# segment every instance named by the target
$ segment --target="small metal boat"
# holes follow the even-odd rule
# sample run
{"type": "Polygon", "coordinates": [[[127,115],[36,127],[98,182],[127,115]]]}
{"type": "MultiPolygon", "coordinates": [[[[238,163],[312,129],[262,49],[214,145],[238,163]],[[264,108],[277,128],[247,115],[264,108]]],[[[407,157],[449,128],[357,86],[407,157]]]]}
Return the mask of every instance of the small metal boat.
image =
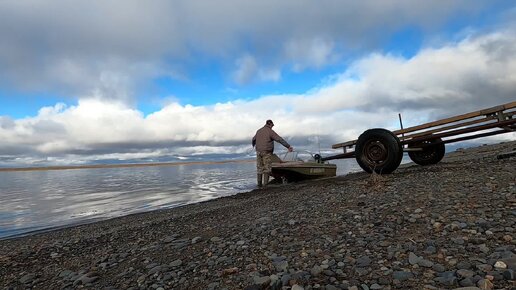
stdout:
{"type": "Polygon", "coordinates": [[[321,161],[321,158],[319,154],[313,154],[307,151],[308,154],[301,154],[305,152],[286,152],[281,158],[274,154],[273,157],[272,170],[271,175],[276,179],[283,183],[287,182],[336,176],[336,166],[337,165],[321,161]]]}

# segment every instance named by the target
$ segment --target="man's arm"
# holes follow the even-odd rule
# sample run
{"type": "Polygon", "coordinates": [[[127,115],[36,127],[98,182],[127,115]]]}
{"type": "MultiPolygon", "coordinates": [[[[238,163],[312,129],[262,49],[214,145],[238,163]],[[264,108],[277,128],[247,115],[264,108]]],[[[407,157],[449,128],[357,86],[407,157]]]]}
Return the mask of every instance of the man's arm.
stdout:
{"type": "Polygon", "coordinates": [[[271,135],[272,139],[283,145],[285,147],[289,149],[289,151],[292,151],[293,149],[289,143],[287,142],[281,137],[273,130],[271,128],[271,135]]]}

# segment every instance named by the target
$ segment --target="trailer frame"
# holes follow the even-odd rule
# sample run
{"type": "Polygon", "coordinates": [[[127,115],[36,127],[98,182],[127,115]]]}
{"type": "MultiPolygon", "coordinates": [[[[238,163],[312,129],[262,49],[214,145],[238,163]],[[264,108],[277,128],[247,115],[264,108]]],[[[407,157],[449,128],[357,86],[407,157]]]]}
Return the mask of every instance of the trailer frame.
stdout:
{"type": "Polygon", "coordinates": [[[402,126],[401,114],[399,115],[401,130],[390,131],[382,128],[369,129],[362,133],[358,139],[332,145],[333,149],[343,148],[343,153],[319,158],[322,162],[336,159],[355,158],[365,172],[390,173],[399,166],[404,152],[408,152],[410,159],[416,163],[422,165],[437,164],[445,155],[445,144],[501,134],[516,131],[516,101],[504,104],[423,124],[406,128],[402,126]]]}

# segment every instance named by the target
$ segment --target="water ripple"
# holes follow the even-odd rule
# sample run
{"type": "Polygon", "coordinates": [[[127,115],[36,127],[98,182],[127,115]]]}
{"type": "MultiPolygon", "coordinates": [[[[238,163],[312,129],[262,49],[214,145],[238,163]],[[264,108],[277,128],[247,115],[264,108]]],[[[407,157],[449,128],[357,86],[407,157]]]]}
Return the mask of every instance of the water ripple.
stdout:
{"type": "MultiPolygon", "coordinates": [[[[230,195],[255,188],[255,163],[233,163],[221,164],[137,167],[34,171],[0,172],[0,238],[28,233],[34,231],[126,215],[133,213],[184,205],[230,195]]],[[[339,167],[346,171],[350,171],[358,166],[343,162],[339,167]]]]}

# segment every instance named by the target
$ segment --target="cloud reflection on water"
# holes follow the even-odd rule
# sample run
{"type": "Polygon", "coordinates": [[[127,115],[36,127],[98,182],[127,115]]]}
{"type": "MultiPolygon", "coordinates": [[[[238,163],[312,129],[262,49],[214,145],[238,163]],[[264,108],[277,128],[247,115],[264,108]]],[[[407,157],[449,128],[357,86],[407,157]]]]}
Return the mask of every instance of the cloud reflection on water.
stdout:
{"type": "MultiPolygon", "coordinates": [[[[173,207],[204,201],[252,189],[255,185],[255,163],[201,164],[173,166],[162,166],[83,169],[40,171],[0,172],[0,238],[40,230],[126,215],[133,213],[173,207]]],[[[336,160],[339,175],[358,170],[354,160],[336,160]]]]}

